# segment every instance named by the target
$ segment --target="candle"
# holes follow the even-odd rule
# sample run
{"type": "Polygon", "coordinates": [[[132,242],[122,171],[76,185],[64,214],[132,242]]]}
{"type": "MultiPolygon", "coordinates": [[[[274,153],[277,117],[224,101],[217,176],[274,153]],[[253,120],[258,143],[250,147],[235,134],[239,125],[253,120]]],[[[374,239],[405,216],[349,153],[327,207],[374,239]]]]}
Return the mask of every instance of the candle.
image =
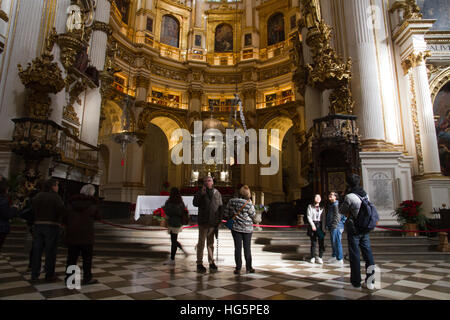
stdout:
{"type": "Polygon", "coordinates": [[[261,204],[264,205],[264,192],[261,192],[261,204]]]}

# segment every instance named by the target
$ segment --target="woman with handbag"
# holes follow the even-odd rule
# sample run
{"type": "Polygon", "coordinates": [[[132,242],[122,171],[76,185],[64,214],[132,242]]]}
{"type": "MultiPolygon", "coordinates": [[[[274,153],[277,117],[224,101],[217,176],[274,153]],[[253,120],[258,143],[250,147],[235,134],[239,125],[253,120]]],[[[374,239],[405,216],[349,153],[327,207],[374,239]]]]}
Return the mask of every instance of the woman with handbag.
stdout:
{"type": "Polygon", "coordinates": [[[187,210],[180,193],[179,189],[174,187],[175,188],[171,188],[170,195],[163,208],[164,211],[167,217],[168,232],[171,238],[171,253],[170,258],[163,264],[170,265],[175,265],[175,256],[178,247],[182,250],[186,257],[188,256],[187,252],[183,249],[182,245],[178,241],[178,235],[182,230],[184,224],[188,224],[189,219],[187,210]]]}
{"type": "Polygon", "coordinates": [[[325,234],[326,220],[326,216],[323,208],[320,207],[321,197],[319,194],[315,194],[313,204],[308,205],[307,214],[308,225],[307,234],[311,240],[311,258],[310,263],[316,263],[315,250],[317,242],[319,242],[319,256],[316,261],[320,264],[323,264],[323,254],[325,250],[324,242],[325,234]]]}
{"type": "Polygon", "coordinates": [[[255,271],[252,266],[251,247],[251,241],[253,230],[253,219],[255,216],[255,209],[251,199],[251,193],[249,187],[245,185],[240,188],[240,197],[236,198],[230,199],[224,211],[224,216],[230,219],[226,223],[227,227],[231,229],[232,234],[235,246],[235,257],[236,267],[233,274],[239,275],[242,265],[242,245],[244,248],[244,254],[246,262],[246,267],[247,273],[254,273],[255,271]]]}

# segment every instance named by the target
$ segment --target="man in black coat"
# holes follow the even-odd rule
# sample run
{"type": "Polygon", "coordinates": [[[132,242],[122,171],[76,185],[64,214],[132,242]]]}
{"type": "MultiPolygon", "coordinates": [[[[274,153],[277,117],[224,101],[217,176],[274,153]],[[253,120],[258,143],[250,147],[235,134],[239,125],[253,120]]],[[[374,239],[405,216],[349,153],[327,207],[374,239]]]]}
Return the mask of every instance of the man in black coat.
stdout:
{"type": "Polygon", "coordinates": [[[206,269],[203,265],[203,256],[205,241],[207,242],[208,259],[210,271],[217,271],[217,267],[214,261],[214,235],[216,230],[221,222],[223,206],[221,194],[213,185],[213,178],[208,176],[209,177],[204,178],[204,184],[201,190],[194,196],[193,203],[194,206],[198,207],[198,215],[199,235],[197,247],[197,272],[201,273],[205,273],[206,269]]]}
{"type": "Polygon", "coordinates": [[[52,281],[57,279],[55,272],[55,267],[57,251],[57,246],[60,230],[60,224],[65,211],[64,204],[58,193],[59,188],[58,181],[54,179],[50,179],[45,182],[43,192],[39,192],[32,200],[32,209],[35,215],[35,227],[33,237],[31,276],[33,281],[38,279],[41,271],[41,262],[42,254],[45,248],[45,267],[46,275],[45,277],[47,281],[52,281]]]}

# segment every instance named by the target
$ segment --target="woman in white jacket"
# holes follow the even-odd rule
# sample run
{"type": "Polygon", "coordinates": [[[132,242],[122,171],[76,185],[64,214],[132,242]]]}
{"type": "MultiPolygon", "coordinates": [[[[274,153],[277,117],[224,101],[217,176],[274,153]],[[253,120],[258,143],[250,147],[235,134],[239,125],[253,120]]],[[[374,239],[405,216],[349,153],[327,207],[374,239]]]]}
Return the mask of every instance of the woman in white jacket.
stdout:
{"type": "Polygon", "coordinates": [[[320,264],[323,264],[323,254],[325,250],[324,242],[326,222],[326,215],[324,209],[320,206],[321,198],[320,194],[315,194],[313,204],[308,205],[307,213],[308,227],[307,234],[311,240],[311,258],[310,263],[316,263],[315,251],[317,240],[319,243],[319,256],[316,261],[320,264]]]}

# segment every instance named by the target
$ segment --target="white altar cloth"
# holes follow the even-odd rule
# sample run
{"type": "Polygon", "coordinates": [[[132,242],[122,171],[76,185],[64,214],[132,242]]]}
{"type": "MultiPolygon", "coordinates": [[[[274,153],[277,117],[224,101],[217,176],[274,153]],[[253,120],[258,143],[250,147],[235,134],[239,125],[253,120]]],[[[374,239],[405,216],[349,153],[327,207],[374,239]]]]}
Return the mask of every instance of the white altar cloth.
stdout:
{"type": "MultiPolygon", "coordinates": [[[[170,196],[151,196],[148,195],[144,196],[138,196],[137,199],[135,213],[135,220],[137,221],[141,215],[149,215],[153,214],[153,211],[163,206],[169,197],[170,196]]],[[[194,196],[182,196],[184,202],[189,212],[189,215],[198,215],[198,208],[193,206],[193,200],[194,196]]]]}

